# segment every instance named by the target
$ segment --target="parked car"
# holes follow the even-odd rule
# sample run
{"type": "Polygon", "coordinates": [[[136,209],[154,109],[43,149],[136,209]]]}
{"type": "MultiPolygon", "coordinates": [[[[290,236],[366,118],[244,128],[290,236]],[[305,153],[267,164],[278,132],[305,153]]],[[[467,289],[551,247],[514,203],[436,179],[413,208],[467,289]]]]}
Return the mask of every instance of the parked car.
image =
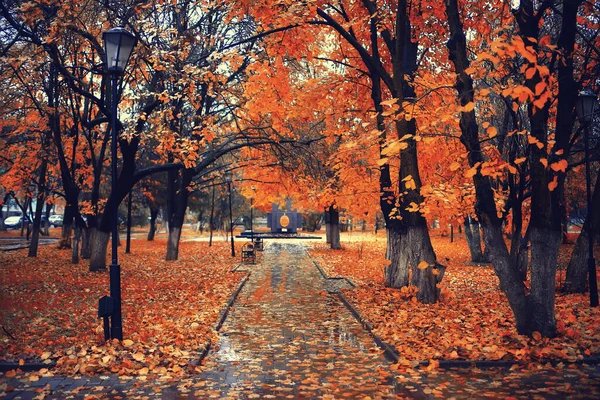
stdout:
{"type": "Polygon", "coordinates": [[[53,227],[62,227],[63,223],[63,215],[53,215],[49,217],[49,219],[50,225],[53,227]]]}
{"type": "Polygon", "coordinates": [[[30,220],[26,217],[20,216],[11,216],[13,217],[9,217],[4,220],[4,224],[7,229],[11,228],[16,229],[21,228],[24,222],[29,224],[30,220]]]}

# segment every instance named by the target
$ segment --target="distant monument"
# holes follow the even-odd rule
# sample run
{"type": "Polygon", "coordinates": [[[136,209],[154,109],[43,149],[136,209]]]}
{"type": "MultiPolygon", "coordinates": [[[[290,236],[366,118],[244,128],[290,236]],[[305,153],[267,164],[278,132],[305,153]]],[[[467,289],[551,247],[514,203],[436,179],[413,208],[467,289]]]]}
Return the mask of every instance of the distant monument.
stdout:
{"type": "Polygon", "coordinates": [[[302,215],[296,211],[292,209],[291,199],[287,199],[285,209],[280,211],[278,204],[272,203],[272,212],[267,213],[267,227],[270,228],[272,233],[297,233],[297,230],[302,227],[302,215]]]}

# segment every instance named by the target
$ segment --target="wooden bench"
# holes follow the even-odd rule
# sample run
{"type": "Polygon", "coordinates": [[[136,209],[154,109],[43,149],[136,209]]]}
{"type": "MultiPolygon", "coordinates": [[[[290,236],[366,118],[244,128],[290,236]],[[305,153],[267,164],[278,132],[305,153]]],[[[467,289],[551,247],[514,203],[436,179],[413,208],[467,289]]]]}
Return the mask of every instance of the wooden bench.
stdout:
{"type": "Polygon", "coordinates": [[[264,243],[262,238],[258,237],[257,237],[253,239],[253,241],[256,251],[263,251],[264,247],[264,243]]]}
{"type": "Polygon", "coordinates": [[[256,254],[254,245],[251,243],[245,243],[242,247],[241,251],[242,257],[242,263],[250,263],[250,261],[253,265],[256,261],[256,254]]]}

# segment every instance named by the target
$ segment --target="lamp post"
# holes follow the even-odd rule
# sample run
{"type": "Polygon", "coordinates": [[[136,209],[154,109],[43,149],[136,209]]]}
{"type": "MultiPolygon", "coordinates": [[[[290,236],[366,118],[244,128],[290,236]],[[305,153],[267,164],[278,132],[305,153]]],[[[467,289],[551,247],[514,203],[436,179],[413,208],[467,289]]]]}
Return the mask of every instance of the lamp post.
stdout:
{"type": "Polygon", "coordinates": [[[229,203],[230,225],[231,248],[231,253],[232,257],[235,257],[235,248],[234,244],[233,227],[232,206],[232,181],[231,176],[227,176],[226,181],[228,185],[229,203]]]}
{"type": "Polygon", "coordinates": [[[122,340],[121,290],[120,285],[120,268],[117,251],[118,243],[118,213],[117,186],[117,130],[118,94],[118,81],[123,75],[131,53],[137,41],[136,37],[122,27],[111,29],[103,33],[106,71],[110,74],[112,95],[111,96],[111,142],[112,162],[111,171],[112,215],[112,261],[109,274],[110,280],[110,296],[112,300],[112,308],[110,338],[122,340]]]}
{"type": "Polygon", "coordinates": [[[585,90],[580,92],[576,102],[576,108],[577,116],[584,129],[585,156],[586,172],[587,211],[587,219],[589,222],[587,226],[588,236],[588,268],[590,295],[590,307],[597,307],[599,304],[595,261],[593,251],[595,235],[592,233],[593,213],[591,194],[591,182],[589,144],[589,126],[592,121],[596,106],[597,98],[595,94],[589,90],[585,90]]]}
{"type": "Polygon", "coordinates": [[[251,210],[250,208],[251,214],[251,241],[254,242],[253,225],[253,203],[254,199],[253,199],[256,188],[253,186],[251,186],[251,189],[253,192],[251,199],[251,210]]]}

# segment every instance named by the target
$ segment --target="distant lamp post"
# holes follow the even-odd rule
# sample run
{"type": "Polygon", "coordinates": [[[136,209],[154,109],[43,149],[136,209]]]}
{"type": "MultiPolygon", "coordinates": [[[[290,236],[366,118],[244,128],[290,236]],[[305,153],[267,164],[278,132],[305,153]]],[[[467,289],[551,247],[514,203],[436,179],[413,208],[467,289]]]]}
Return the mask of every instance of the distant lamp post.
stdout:
{"type": "Polygon", "coordinates": [[[251,199],[251,210],[250,208],[251,214],[251,239],[252,243],[254,241],[253,222],[253,210],[254,194],[256,190],[255,186],[251,186],[251,190],[253,191],[251,199]]]}
{"type": "Polygon", "coordinates": [[[234,230],[232,212],[232,179],[230,175],[229,174],[226,178],[227,186],[228,184],[229,203],[230,225],[231,247],[231,256],[235,258],[235,252],[234,237],[233,232],[234,230]]]}
{"type": "Polygon", "coordinates": [[[112,92],[111,99],[112,112],[111,121],[112,160],[111,173],[111,191],[113,199],[112,219],[113,223],[112,230],[112,262],[110,266],[110,294],[112,310],[111,319],[110,338],[122,340],[121,290],[120,285],[120,268],[117,251],[118,245],[118,211],[117,190],[117,132],[118,92],[118,85],[120,77],[124,75],[125,69],[133,49],[137,41],[134,35],[123,28],[114,28],[103,33],[106,71],[111,75],[111,88],[112,92]]]}
{"type": "Polygon", "coordinates": [[[590,307],[597,307],[599,304],[595,261],[593,252],[594,242],[594,236],[591,229],[593,213],[591,194],[591,177],[590,168],[589,139],[589,126],[593,120],[593,116],[597,106],[597,96],[589,90],[585,90],[580,92],[575,104],[578,119],[584,128],[585,158],[586,170],[587,211],[587,218],[589,222],[587,227],[588,233],[588,266],[590,297],[590,307]]]}

